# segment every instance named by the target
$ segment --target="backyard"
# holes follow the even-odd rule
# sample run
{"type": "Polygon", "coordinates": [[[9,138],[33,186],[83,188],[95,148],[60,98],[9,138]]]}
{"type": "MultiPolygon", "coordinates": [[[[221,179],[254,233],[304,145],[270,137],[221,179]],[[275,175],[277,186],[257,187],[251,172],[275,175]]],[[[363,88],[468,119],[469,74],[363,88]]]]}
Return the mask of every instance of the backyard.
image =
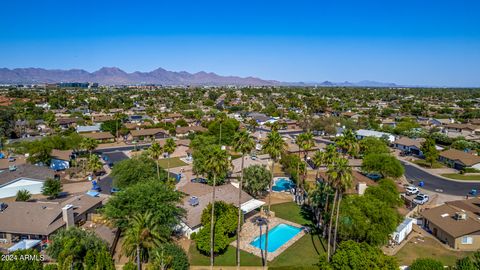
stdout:
{"type": "Polygon", "coordinates": [[[159,166],[165,169],[179,167],[188,165],[188,164],[184,162],[178,157],[172,157],[174,158],[170,158],[160,159],[158,160],[159,166]],[[169,165],[168,163],[169,161],[169,165]]]}
{"type": "MultiPolygon", "coordinates": [[[[315,268],[314,265],[319,261],[319,255],[325,252],[325,243],[318,235],[306,234],[272,261],[269,264],[269,268],[273,269],[277,267],[287,269],[308,269],[315,268]]],[[[305,217],[300,207],[293,202],[272,205],[272,211],[274,211],[276,216],[299,224],[306,225],[311,223],[305,217]]],[[[216,256],[215,261],[215,265],[222,266],[234,266],[236,261],[235,247],[229,246],[224,254],[216,256]]],[[[189,250],[190,262],[192,266],[204,266],[209,265],[209,257],[201,254],[197,249],[193,241],[189,250]]],[[[241,251],[241,262],[242,266],[261,266],[262,262],[261,258],[243,251],[241,251]]]]}

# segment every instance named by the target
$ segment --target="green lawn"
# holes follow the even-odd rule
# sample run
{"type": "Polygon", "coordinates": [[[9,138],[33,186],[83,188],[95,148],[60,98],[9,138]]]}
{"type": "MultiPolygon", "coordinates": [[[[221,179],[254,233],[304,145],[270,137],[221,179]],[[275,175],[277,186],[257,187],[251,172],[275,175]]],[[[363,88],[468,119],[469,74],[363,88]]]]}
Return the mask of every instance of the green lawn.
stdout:
{"type": "Polygon", "coordinates": [[[451,266],[455,264],[455,262],[458,258],[462,258],[471,254],[471,252],[466,252],[454,251],[448,250],[440,244],[434,240],[427,237],[425,237],[423,242],[413,239],[404,246],[395,256],[398,260],[400,265],[410,265],[415,259],[420,258],[432,258],[441,261],[444,265],[451,266]],[[415,241],[416,243],[412,242],[415,241]]]}
{"type": "Polygon", "coordinates": [[[422,159],[419,159],[412,162],[422,167],[436,169],[440,168],[444,168],[445,166],[445,165],[437,161],[434,162],[432,168],[430,163],[422,159]]]}
{"type": "MultiPolygon", "coordinates": [[[[268,263],[270,269],[316,269],[315,265],[319,259],[319,254],[325,253],[325,241],[321,241],[319,236],[310,234],[306,234],[272,261],[268,263]]],[[[303,212],[298,205],[292,202],[272,205],[272,209],[278,217],[300,224],[309,224],[310,222],[304,217],[303,212]]],[[[220,266],[234,266],[236,261],[236,250],[233,246],[229,246],[224,254],[216,256],[215,265],[220,266]]],[[[198,252],[193,241],[189,251],[190,264],[193,266],[204,266],[209,265],[209,257],[198,252]]],[[[241,251],[241,262],[242,266],[261,266],[262,262],[261,258],[243,251],[241,251]]]]}
{"type": "Polygon", "coordinates": [[[480,181],[480,175],[468,175],[458,174],[452,173],[454,174],[440,174],[443,176],[451,179],[462,180],[476,180],[480,181]]]}
{"type": "Polygon", "coordinates": [[[286,203],[276,204],[271,206],[271,211],[275,212],[275,216],[283,219],[303,225],[307,225],[311,223],[310,221],[306,219],[306,215],[301,209],[295,202],[288,202],[286,203]]]}
{"type": "Polygon", "coordinates": [[[165,168],[163,169],[168,169],[168,162],[170,162],[169,167],[172,168],[189,165],[188,164],[182,161],[181,161],[179,157],[176,157],[172,158],[160,159],[158,162],[160,167],[165,168]]]}

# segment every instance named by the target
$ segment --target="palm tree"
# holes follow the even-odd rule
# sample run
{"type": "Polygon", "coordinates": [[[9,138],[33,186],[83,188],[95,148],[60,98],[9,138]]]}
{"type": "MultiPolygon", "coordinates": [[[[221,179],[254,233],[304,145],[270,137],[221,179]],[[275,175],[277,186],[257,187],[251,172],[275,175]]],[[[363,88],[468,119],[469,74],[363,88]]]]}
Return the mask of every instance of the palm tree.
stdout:
{"type": "Polygon", "coordinates": [[[265,245],[265,255],[264,266],[266,267],[268,263],[267,259],[268,257],[268,219],[270,215],[271,203],[271,197],[273,181],[274,173],[274,166],[276,162],[280,159],[282,153],[285,151],[286,145],[285,141],[282,138],[278,131],[273,131],[267,135],[267,139],[264,141],[262,149],[264,150],[264,152],[269,154],[272,162],[271,167],[271,172],[272,178],[269,184],[268,206],[266,230],[265,245]]]}
{"type": "Polygon", "coordinates": [[[343,153],[347,154],[352,157],[356,156],[358,154],[359,150],[359,146],[356,136],[355,138],[355,133],[350,129],[346,129],[341,136],[338,141],[337,144],[342,151],[343,153]]]}
{"type": "Polygon", "coordinates": [[[167,153],[167,179],[170,179],[170,155],[174,152],[176,148],[176,144],[173,138],[168,138],[165,143],[165,144],[163,148],[164,152],[167,153]]]}
{"type": "Polygon", "coordinates": [[[203,169],[209,176],[213,178],[212,205],[211,213],[210,234],[210,265],[213,269],[214,259],[214,223],[215,213],[216,181],[217,177],[223,174],[231,167],[229,158],[227,152],[216,145],[212,145],[208,152],[207,150],[203,159],[203,169]]]}
{"type": "Polygon", "coordinates": [[[20,190],[19,190],[16,195],[16,201],[26,201],[30,200],[31,196],[32,196],[30,192],[28,190],[24,189],[20,190]]]}
{"type": "Polygon", "coordinates": [[[87,166],[90,171],[94,174],[99,171],[103,168],[103,165],[100,159],[97,155],[92,155],[88,158],[88,162],[87,166]]]}
{"type": "MultiPolygon", "coordinates": [[[[313,138],[313,134],[309,131],[305,133],[300,134],[297,138],[297,143],[299,147],[299,151],[301,148],[304,152],[304,160],[306,160],[308,152],[315,146],[315,143],[313,138]]],[[[303,189],[302,193],[305,194],[304,183],[305,179],[305,175],[304,173],[302,180],[302,189],[303,189]]],[[[297,174],[299,174],[300,175],[298,171],[298,167],[297,169],[297,174]]],[[[299,157],[300,155],[300,150],[299,152],[299,157]]],[[[306,174],[306,169],[305,172],[306,174]]]]}
{"type": "Polygon", "coordinates": [[[151,258],[151,263],[149,263],[149,268],[151,265],[152,269],[157,269],[164,270],[171,269],[170,267],[173,260],[173,256],[165,254],[164,247],[163,245],[162,245],[154,250],[153,250],[151,258]]]}
{"type": "Polygon", "coordinates": [[[84,138],[80,144],[82,149],[84,149],[89,152],[90,156],[92,155],[93,150],[95,150],[97,148],[98,144],[99,143],[95,140],[91,138],[84,138]]]}
{"type": "Polygon", "coordinates": [[[235,134],[233,139],[234,143],[233,147],[234,151],[242,153],[241,172],[241,176],[239,184],[238,203],[238,213],[237,236],[237,269],[241,268],[240,267],[240,241],[241,221],[241,217],[242,213],[241,208],[241,197],[243,184],[244,174],[244,165],[245,155],[249,153],[253,150],[255,146],[255,142],[251,135],[247,131],[243,130],[235,134]]]}
{"type": "Polygon", "coordinates": [[[329,239],[327,248],[329,249],[331,242],[331,233],[333,229],[332,225],[334,212],[336,212],[334,237],[333,244],[333,252],[335,252],[336,246],[336,239],[338,228],[338,222],[339,210],[342,198],[343,192],[347,189],[351,187],[352,183],[352,171],[347,159],[343,158],[338,158],[333,164],[329,166],[327,173],[332,182],[332,184],[335,189],[334,201],[330,218],[329,235],[328,239],[329,239]],[[338,203],[336,201],[338,196],[338,203]]]}
{"type": "Polygon", "coordinates": [[[160,180],[159,160],[159,159],[163,152],[163,150],[159,143],[155,142],[153,142],[151,146],[148,148],[147,152],[150,157],[156,162],[157,174],[157,178],[160,180]]]}
{"type": "Polygon", "coordinates": [[[320,168],[323,163],[324,163],[325,159],[325,152],[319,150],[317,151],[316,151],[312,159],[313,163],[317,169],[316,172],[316,180],[318,177],[320,168]]]}
{"type": "Polygon", "coordinates": [[[143,214],[137,214],[132,217],[129,225],[126,231],[123,245],[123,249],[126,255],[131,258],[136,258],[137,265],[137,269],[141,270],[142,262],[147,261],[150,251],[154,248],[159,246],[161,242],[167,241],[160,233],[160,225],[154,221],[153,216],[151,212],[147,212],[143,214]]]}

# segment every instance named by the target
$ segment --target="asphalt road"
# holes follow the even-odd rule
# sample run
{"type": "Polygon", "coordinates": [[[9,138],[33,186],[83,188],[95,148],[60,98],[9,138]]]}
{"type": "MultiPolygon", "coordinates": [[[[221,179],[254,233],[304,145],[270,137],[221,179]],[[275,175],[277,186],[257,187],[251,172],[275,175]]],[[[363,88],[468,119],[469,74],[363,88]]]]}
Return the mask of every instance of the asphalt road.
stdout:
{"type": "Polygon", "coordinates": [[[480,183],[459,182],[446,180],[434,175],[428,173],[416,167],[402,162],[405,168],[405,176],[408,181],[414,181],[413,184],[417,186],[420,181],[423,181],[425,185],[421,188],[434,192],[443,191],[440,193],[448,194],[452,195],[465,196],[473,189],[480,191],[480,183]]]}

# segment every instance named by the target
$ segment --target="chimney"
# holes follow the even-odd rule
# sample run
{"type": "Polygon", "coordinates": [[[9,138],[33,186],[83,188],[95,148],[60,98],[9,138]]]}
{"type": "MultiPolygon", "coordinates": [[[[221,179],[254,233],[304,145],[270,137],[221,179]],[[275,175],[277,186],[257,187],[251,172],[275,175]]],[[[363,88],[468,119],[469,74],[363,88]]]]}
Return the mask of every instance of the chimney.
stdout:
{"type": "Polygon", "coordinates": [[[357,184],[357,187],[358,195],[362,195],[364,194],[366,189],[367,189],[367,184],[362,182],[361,182],[357,184]]]}
{"type": "Polygon", "coordinates": [[[69,228],[74,226],[75,225],[74,220],[73,205],[69,204],[66,204],[62,209],[62,214],[63,220],[66,224],[66,228],[69,228]]]}

